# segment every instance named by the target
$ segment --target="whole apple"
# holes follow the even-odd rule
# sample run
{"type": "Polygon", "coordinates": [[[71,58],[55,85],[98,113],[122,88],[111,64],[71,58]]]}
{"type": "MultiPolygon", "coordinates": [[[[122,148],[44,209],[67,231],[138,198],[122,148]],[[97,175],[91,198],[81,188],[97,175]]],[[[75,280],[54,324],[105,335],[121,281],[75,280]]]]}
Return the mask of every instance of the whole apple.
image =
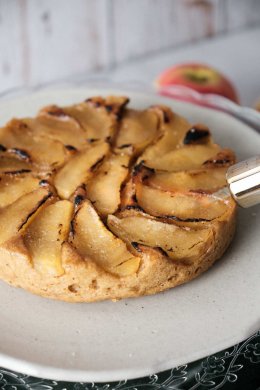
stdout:
{"type": "Polygon", "coordinates": [[[256,102],[255,107],[255,109],[260,112],[260,99],[256,102]]]}
{"type": "Polygon", "coordinates": [[[172,85],[183,85],[203,94],[215,94],[223,96],[239,104],[239,99],[235,88],[229,80],[219,71],[207,65],[195,63],[186,63],[174,66],[167,69],[161,73],[156,81],[156,85],[158,89],[172,85]]]}

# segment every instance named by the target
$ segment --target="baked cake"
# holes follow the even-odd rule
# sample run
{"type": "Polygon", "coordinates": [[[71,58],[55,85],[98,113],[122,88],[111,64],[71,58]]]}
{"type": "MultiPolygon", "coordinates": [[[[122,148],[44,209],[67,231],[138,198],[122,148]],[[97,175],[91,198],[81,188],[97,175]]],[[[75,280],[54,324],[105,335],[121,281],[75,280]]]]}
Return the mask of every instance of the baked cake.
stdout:
{"type": "Polygon", "coordinates": [[[46,297],[75,302],[88,302],[109,299],[113,300],[156,293],[189,281],[206,270],[223,255],[233,237],[235,226],[235,201],[221,190],[226,184],[225,176],[227,167],[235,162],[234,153],[215,144],[207,127],[202,124],[192,124],[165,106],[153,106],[141,111],[126,107],[129,99],[125,97],[110,96],[105,98],[93,97],[81,103],[62,108],[54,105],[43,108],[35,118],[12,119],[0,132],[0,278],[12,285],[46,297]]]}

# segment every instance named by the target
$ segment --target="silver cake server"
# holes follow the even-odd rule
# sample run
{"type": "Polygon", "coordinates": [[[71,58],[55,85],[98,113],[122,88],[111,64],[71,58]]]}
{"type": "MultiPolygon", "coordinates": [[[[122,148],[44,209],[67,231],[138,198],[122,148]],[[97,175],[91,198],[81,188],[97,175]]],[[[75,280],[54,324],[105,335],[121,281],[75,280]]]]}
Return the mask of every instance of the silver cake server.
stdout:
{"type": "Polygon", "coordinates": [[[260,203],[260,156],[256,156],[254,157],[238,163],[230,167],[227,171],[226,177],[228,186],[224,191],[229,191],[236,202],[240,206],[245,208],[253,206],[260,203]]]}

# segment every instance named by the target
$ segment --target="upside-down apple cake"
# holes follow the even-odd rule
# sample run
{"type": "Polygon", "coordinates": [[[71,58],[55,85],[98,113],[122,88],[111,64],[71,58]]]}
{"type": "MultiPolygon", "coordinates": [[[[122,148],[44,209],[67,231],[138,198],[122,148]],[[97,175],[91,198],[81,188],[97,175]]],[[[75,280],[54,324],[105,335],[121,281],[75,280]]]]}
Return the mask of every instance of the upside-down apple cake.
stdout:
{"type": "Polygon", "coordinates": [[[225,251],[233,237],[235,225],[235,203],[229,195],[223,196],[221,189],[226,185],[225,176],[227,167],[235,162],[234,153],[214,143],[208,128],[201,124],[192,124],[165,106],[153,106],[141,111],[127,108],[128,98],[111,96],[106,98],[95,97],[78,104],[62,108],[54,105],[43,108],[35,118],[12,119],[0,132],[0,278],[14,286],[20,287],[40,295],[67,301],[95,301],[153,294],[189,281],[210,267],[225,251]]]}

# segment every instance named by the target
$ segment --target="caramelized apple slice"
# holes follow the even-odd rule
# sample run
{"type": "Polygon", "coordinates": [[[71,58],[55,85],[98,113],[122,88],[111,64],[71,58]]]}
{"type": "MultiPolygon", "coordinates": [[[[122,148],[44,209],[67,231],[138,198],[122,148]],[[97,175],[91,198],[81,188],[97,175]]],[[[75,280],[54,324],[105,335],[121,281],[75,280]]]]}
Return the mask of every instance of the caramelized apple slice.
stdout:
{"type": "Polygon", "coordinates": [[[13,152],[23,159],[34,162],[43,169],[51,167],[52,168],[60,166],[64,163],[66,156],[66,151],[63,145],[58,141],[49,139],[49,138],[41,136],[37,136],[33,131],[23,120],[14,119],[9,122],[5,128],[3,128],[0,137],[0,143],[13,152]]]}
{"type": "Polygon", "coordinates": [[[68,199],[76,189],[79,186],[89,178],[91,174],[91,168],[101,160],[109,150],[108,143],[102,142],[90,148],[84,150],[77,154],[68,161],[66,165],[62,167],[56,175],[54,179],[54,184],[56,188],[59,195],[64,199],[68,199]]]}
{"type": "Polygon", "coordinates": [[[62,275],[64,272],[61,261],[61,251],[63,242],[67,239],[69,232],[71,219],[73,211],[73,206],[71,202],[66,200],[62,200],[43,208],[26,230],[24,236],[24,242],[30,254],[34,266],[36,270],[42,273],[57,276],[62,275]]]}
{"type": "Polygon", "coordinates": [[[5,207],[12,203],[22,196],[30,192],[31,192],[39,187],[39,180],[31,176],[25,176],[21,177],[17,176],[13,177],[10,175],[0,175],[0,207],[5,207]]]}
{"type": "Polygon", "coordinates": [[[136,195],[135,181],[133,176],[131,176],[127,182],[125,184],[121,191],[121,198],[120,203],[121,209],[138,207],[137,206],[136,195]]]}
{"type": "Polygon", "coordinates": [[[144,149],[148,145],[152,142],[157,135],[158,123],[158,118],[156,114],[151,110],[138,111],[131,109],[126,110],[121,122],[118,134],[116,140],[115,147],[123,150],[125,148],[129,146],[133,146],[133,152],[138,153],[144,149]]]}
{"type": "Polygon", "coordinates": [[[107,112],[112,114],[119,119],[120,119],[125,107],[129,102],[129,98],[125,96],[115,96],[111,95],[106,97],[97,96],[86,99],[85,103],[92,105],[92,106],[97,108],[99,107],[103,107],[107,112]]]}
{"type": "Polygon", "coordinates": [[[125,155],[115,155],[113,154],[104,161],[100,167],[97,172],[89,182],[87,188],[87,195],[90,200],[95,204],[95,207],[101,215],[105,215],[114,213],[117,210],[120,203],[120,189],[123,182],[126,178],[128,174],[128,170],[129,156],[125,155]]]}
{"type": "Polygon", "coordinates": [[[68,115],[76,119],[81,126],[86,132],[86,136],[90,141],[100,139],[104,140],[113,137],[116,129],[117,123],[118,115],[120,115],[121,111],[128,101],[128,98],[122,97],[109,97],[105,99],[99,97],[95,97],[97,98],[92,98],[82,103],[69,107],[63,108],[63,111],[68,115]]]}
{"type": "Polygon", "coordinates": [[[236,160],[236,157],[233,151],[229,149],[222,149],[214,156],[209,159],[203,163],[203,166],[207,168],[228,167],[231,165],[235,164],[236,160]]]}
{"type": "Polygon", "coordinates": [[[120,219],[112,215],[108,215],[108,226],[116,235],[128,243],[138,243],[153,247],[158,247],[162,249],[173,259],[191,259],[199,256],[205,246],[205,243],[212,237],[212,233],[210,229],[187,229],[164,223],[151,219],[147,216],[133,216],[120,219]]]}
{"type": "Polygon", "coordinates": [[[19,175],[27,173],[30,173],[33,169],[31,164],[30,164],[26,161],[21,160],[13,155],[7,154],[0,156],[0,174],[7,174],[11,176],[14,175],[19,175]]]}
{"type": "Polygon", "coordinates": [[[94,208],[88,200],[85,200],[73,219],[73,234],[72,243],[82,256],[91,258],[98,264],[106,270],[120,276],[125,276],[137,272],[139,265],[140,259],[135,257],[128,251],[125,243],[111,233],[102,222],[94,208]]]}
{"type": "Polygon", "coordinates": [[[201,124],[195,124],[187,131],[183,140],[183,144],[185,145],[196,144],[202,144],[209,143],[210,139],[210,132],[208,128],[205,125],[201,124]]]}
{"type": "Polygon", "coordinates": [[[121,194],[121,198],[120,209],[122,210],[129,209],[127,210],[134,209],[138,209],[139,207],[137,203],[136,192],[136,183],[142,183],[144,179],[147,180],[154,172],[154,170],[146,167],[143,164],[143,162],[139,162],[141,163],[135,165],[132,169],[131,175],[130,176],[122,189],[121,194]]]}
{"type": "Polygon", "coordinates": [[[54,115],[54,107],[50,107],[48,112],[48,108],[40,112],[39,116],[33,119],[29,118],[24,120],[24,121],[33,131],[37,136],[43,137],[47,137],[51,139],[60,141],[63,144],[68,147],[73,147],[77,149],[81,148],[87,144],[86,134],[80,126],[77,121],[72,118],[64,113],[64,115],[54,115]]]}
{"type": "Polygon", "coordinates": [[[160,157],[156,157],[152,160],[145,160],[145,165],[151,168],[159,170],[172,171],[180,171],[194,169],[198,168],[202,166],[204,162],[210,159],[216,155],[220,150],[219,146],[215,144],[211,144],[207,145],[192,145],[178,149],[172,151],[160,157]]]}
{"type": "Polygon", "coordinates": [[[156,216],[166,216],[188,221],[193,220],[212,220],[221,216],[226,210],[228,206],[228,200],[220,199],[217,195],[213,194],[210,195],[206,194],[195,193],[167,192],[138,183],[136,186],[136,195],[139,206],[149,214],[156,216]]]}
{"type": "Polygon", "coordinates": [[[190,123],[183,118],[174,113],[170,110],[165,107],[163,111],[161,107],[154,107],[155,112],[159,112],[161,118],[160,127],[160,131],[161,135],[155,143],[147,147],[143,154],[140,156],[139,161],[144,160],[149,167],[151,163],[155,160],[160,160],[160,158],[177,147],[179,147],[183,144],[183,140],[187,132],[191,127],[190,123]]]}
{"type": "Polygon", "coordinates": [[[10,205],[3,209],[0,213],[0,244],[1,244],[16,236],[23,231],[36,215],[42,205],[49,199],[51,195],[47,189],[40,188],[23,196],[10,205]]]}
{"type": "Polygon", "coordinates": [[[186,191],[208,192],[214,192],[226,185],[226,168],[214,168],[216,169],[204,170],[195,170],[180,172],[155,172],[148,178],[146,182],[149,186],[160,189],[164,191],[168,191],[172,192],[181,191],[188,192],[186,191]]]}

